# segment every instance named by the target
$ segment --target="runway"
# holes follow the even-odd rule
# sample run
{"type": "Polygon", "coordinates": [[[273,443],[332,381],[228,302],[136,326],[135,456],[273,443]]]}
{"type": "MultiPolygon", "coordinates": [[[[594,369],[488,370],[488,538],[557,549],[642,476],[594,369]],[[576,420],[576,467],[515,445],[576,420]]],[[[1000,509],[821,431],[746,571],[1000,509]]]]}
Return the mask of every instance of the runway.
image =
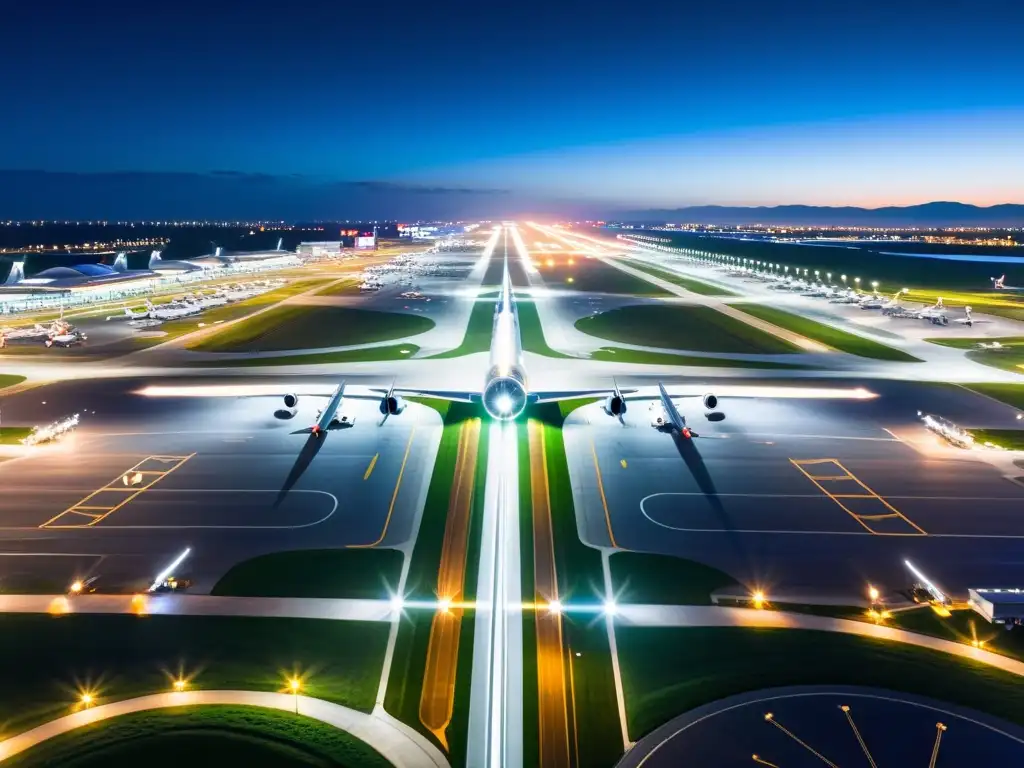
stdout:
{"type": "Polygon", "coordinates": [[[591,545],[676,555],[718,567],[747,584],[782,590],[853,593],[867,581],[890,590],[905,588],[912,580],[902,561],[908,558],[955,595],[982,585],[1014,586],[1024,581],[1024,489],[977,454],[947,447],[919,425],[917,408],[951,417],[966,425],[1011,425],[1013,410],[958,388],[872,381],[878,399],[861,401],[726,399],[720,405],[725,421],[707,422],[699,399],[682,400],[682,412],[701,437],[688,442],[650,428],[647,403],[633,403],[621,425],[595,404],[576,411],[566,423],[565,436],[582,536],[591,545]]]}
{"type": "Polygon", "coordinates": [[[351,428],[333,429],[321,440],[305,434],[324,398],[303,397],[293,418],[280,418],[278,398],[146,398],[133,394],[147,381],[107,380],[99,382],[67,382],[5,399],[3,424],[36,424],[79,411],[83,425],[66,439],[0,463],[0,584],[11,587],[50,585],[61,590],[74,579],[99,574],[103,591],[140,588],[186,547],[193,549],[179,576],[193,578],[195,591],[207,591],[233,564],[259,554],[286,549],[355,546],[401,546],[408,541],[434,461],[441,422],[433,410],[414,404],[381,426],[376,402],[346,400],[341,410],[355,422],[351,428]]]}

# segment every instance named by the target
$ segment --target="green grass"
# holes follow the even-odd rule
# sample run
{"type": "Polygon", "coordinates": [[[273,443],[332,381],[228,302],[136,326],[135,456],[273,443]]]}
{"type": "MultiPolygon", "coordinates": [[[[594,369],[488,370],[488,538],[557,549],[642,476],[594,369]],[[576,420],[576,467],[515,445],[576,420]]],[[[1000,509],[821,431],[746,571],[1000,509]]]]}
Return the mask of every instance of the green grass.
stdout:
{"type": "Polygon", "coordinates": [[[639,350],[617,347],[604,347],[591,353],[590,358],[595,360],[636,364],[646,364],[666,366],[689,366],[731,368],[776,369],[809,369],[809,366],[771,361],[734,359],[730,358],[715,358],[639,350]]]}
{"type": "MultiPolygon", "coordinates": [[[[526,420],[520,420],[517,424],[519,515],[521,594],[524,602],[531,602],[535,595],[532,488],[528,427],[526,420]]],[[[522,611],[523,725],[523,766],[539,765],[539,706],[537,644],[535,613],[531,611],[522,611]]]]}
{"type": "Polygon", "coordinates": [[[213,586],[212,594],[242,596],[387,599],[397,590],[403,560],[403,554],[397,550],[372,548],[368,549],[351,548],[345,549],[293,550],[267,554],[237,564],[213,586]]]}
{"type": "Polygon", "coordinates": [[[688,277],[634,260],[614,260],[617,262],[644,272],[697,294],[711,296],[733,297],[739,295],[734,292],[688,277]]]}
{"type": "Polygon", "coordinates": [[[521,339],[524,351],[535,353],[546,357],[563,359],[573,357],[552,349],[547,344],[540,319],[535,304],[532,300],[518,300],[517,305],[521,339]]]}
{"type": "Polygon", "coordinates": [[[950,338],[946,337],[928,338],[924,340],[938,345],[955,348],[971,350],[976,349],[981,342],[985,343],[998,342],[1004,346],[1024,346],[1024,337],[1017,336],[1015,337],[997,337],[989,338],[985,337],[963,338],[950,338]]]}
{"type": "Polygon", "coordinates": [[[710,352],[757,354],[778,354],[799,351],[796,346],[709,307],[659,304],[626,306],[576,320],[575,328],[590,335],[616,342],[664,348],[710,352]]]}
{"type": "Polygon", "coordinates": [[[631,738],[635,740],[673,717],[695,707],[731,695],[771,687],[793,685],[853,685],[883,688],[931,697],[978,710],[1024,724],[1024,688],[1019,677],[976,662],[961,660],[948,654],[892,642],[810,630],[729,628],[642,628],[618,626],[617,639],[631,738]]]}
{"type": "Polygon", "coordinates": [[[624,272],[616,267],[594,258],[588,258],[581,255],[573,256],[573,264],[569,264],[566,256],[552,256],[555,262],[553,266],[547,266],[546,257],[534,253],[534,259],[545,286],[556,289],[571,290],[587,293],[598,293],[628,295],[651,297],[668,297],[672,294],[644,279],[624,272]]]}
{"type": "Polygon", "coordinates": [[[923,362],[917,358],[905,352],[864,337],[788,312],[771,307],[755,304],[739,303],[731,305],[735,308],[760,319],[847,353],[866,358],[898,362],[923,362]]]}
{"type": "Polygon", "coordinates": [[[997,400],[1017,409],[1024,410],[1024,384],[1000,383],[973,383],[964,385],[965,388],[997,400]]]}
{"type": "Polygon", "coordinates": [[[461,344],[456,348],[431,356],[435,358],[453,358],[475,353],[488,351],[490,347],[495,310],[493,297],[497,294],[484,294],[478,296],[471,311],[466,332],[461,344]]]}
{"type": "Polygon", "coordinates": [[[280,691],[288,675],[302,675],[304,693],[368,712],[372,709],[379,683],[389,626],[381,622],[210,616],[151,616],[84,614],[50,615],[4,614],[0,616],[0,671],[6,684],[0,703],[0,733],[9,733],[70,712],[83,689],[93,692],[99,703],[169,690],[172,676],[189,676],[193,688],[280,691]]]}
{"type": "Polygon", "coordinates": [[[976,441],[983,444],[989,442],[996,446],[1004,449],[1017,451],[1024,450],[1024,430],[1016,429],[970,429],[969,431],[976,441]]]}
{"type": "Polygon", "coordinates": [[[414,357],[420,349],[417,345],[405,343],[385,346],[372,347],[332,352],[283,356],[191,361],[189,365],[200,367],[249,367],[332,364],[407,359],[414,357]]]}
{"type": "Polygon", "coordinates": [[[616,552],[610,558],[610,569],[616,594],[624,603],[645,603],[679,605],[712,605],[710,594],[717,589],[739,586],[734,578],[719,570],[695,561],[670,556],[632,552],[616,552]]]}
{"type": "Polygon", "coordinates": [[[430,330],[435,324],[432,320],[417,315],[328,306],[286,306],[276,308],[243,322],[236,323],[189,346],[192,350],[214,352],[248,352],[293,350],[321,347],[344,346],[384,341],[412,336],[430,330]]]}
{"type": "Polygon", "coordinates": [[[317,291],[317,295],[328,296],[355,296],[362,295],[359,286],[361,282],[353,278],[338,282],[319,291],[317,291]]]}
{"type": "Polygon", "coordinates": [[[277,289],[243,301],[207,310],[197,316],[164,322],[155,329],[166,334],[156,338],[139,338],[133,339],[139,346],[159,344],[197,330],[201,322],[206,327],[219,323],[226,323],[244,317],[290,297],[327,285],[333,281],[328,279],[294,280],[277,289]]]}
{"type": "MultiPolygon", "coordinates": [[[[622,747],[609,645],[604,621],[594,621],[593,614],[573,618],[567,615],[563,625],[563,638],[567,651],[567,674],[570,665],[575,686],[574,709],[579,749],[578,765],[612,765],[622,753],[622,747]]],[[[563,417],[558,403],[529,408],[526,415],[543,422],[555,556],[560,598],[564,601],[591,602],[600,601],[603,596],[603,574],[600,551],[583,544],[578,534],[572,491],[561,428],[563,417]]]]}
{"type": "Polygon", "coordinates": [[[16,385],[24,381],[26,377],[25,376],[10,374],[0,374],[0,389],[16,385]]]}
{"type": "Polygon", "coordinates": [[[33,428],[27,427],[0,427],[0,444],[5,444],[9,445],[16,444],[20,444],[21,440],[31,434],[33,428]]]}
{"type": "Polygon", "coordinates": [[[171,708],[129,714],[86,726],[48,740],[27,751],[7,760],[4,764],[20,768],[32,768],[58,765],[70,768],[106,768],[129,765],[164,766],[231,764],[241,765],[308,766],[338,766],[383,768],[392,765],[370,746],[344,731],[312,719],[286,712],[243,706],[209,705],[171,708]]]}
{"type": "MultiPolygon", "coordinates": [[[[443,414],[444,424],[439,450],[435,462],[420,525],[409,565],[405,597],[412,599],[435,599],[438,572],[457,455],[460,429],[463,422],[482,416],[482,409],[474,405],[451,403],[443,414]]],[[[436,744],[436,738],[424,729],[419,719],[419,707],[432,619],[430,611],[405,611],[398,633],[384,706],[389,713],[417,730],[436,744]]],[[[466,581],[466,586],[475,590],[475,582],[466,581]]],[[[486,432],[482,429],[480,441],[485,442],[486,432]]],[[[461,683],[457,669],[456,686],[461,683]]],[[[460,636],[460,663],[463,649],[460,636]]]]}

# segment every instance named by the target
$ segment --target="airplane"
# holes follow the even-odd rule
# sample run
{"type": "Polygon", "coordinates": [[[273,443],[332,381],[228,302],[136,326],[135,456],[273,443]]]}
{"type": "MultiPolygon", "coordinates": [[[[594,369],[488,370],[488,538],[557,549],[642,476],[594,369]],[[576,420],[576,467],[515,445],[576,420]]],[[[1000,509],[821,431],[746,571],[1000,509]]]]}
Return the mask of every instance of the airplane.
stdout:
{"type": "Polygon", "coordinates": [[[990,280],[993,284],[993,289],[998,290],[1020,291],[1024,291],[1024,287],[1013,286],[1009,286],[1005,284],[1006,275],[1005,274],[997,278],[991,277],[990,280]]]}
{"type": "Polygon", "coordinates": [[[984,319],[977,319],[972,316],[972,308],[969,306],[965,306],[965,317],[956,319],[952,322],[970,327],[973,327],[974,324],[989,322],[991,321],[984,319]]]}
{"type": "Polygon", "coordinates": [[[47,348],[57,346],[66,348],[86,341],[87,337],[83,334],[77,331],[66,331],[68,332],[48,336],[44,343],[47,348]]]}
{"type": "Polygon", "coordinates": [[[979,342],[977,345],[977,349],[996,351],[1007,349],[1008,348],[998,341],[994,341],[990,342],[979,342]]]}
{"type": "Polygon", "coordinates": [[[859,303],[859,307],[862,309],[880,309],[885,305],[885,301],[876,291],[872,296],[862,299],[859,303]]]}
{"type": "Polygon", "coordinates": [[[197,314],[202,311],[203,307],[194,305],[176,306],[166,306],[156,307],[147,299],[146,304],[149,311],[149,317],[158,320],[169,320],[181,318],[197,314]]]}
{"type": "Polygon", "coordinates": [[[126,306],[123,311],[123,315],[112,315],[105,318],[107,320],[126,318],[130,320],[142,320],[150,318],[150,313],[148,309],[136,312],[126,306]]]}
{"type": "MultiPolygon", "coordinates": [[[[685,418],[679,411],[675,403],[661,382],[658,385],[660,400],[660,412],[657,411],[656,403],[652,403],[652,408],[655,412],[651,420],[651,425],[657,429],[664,431],[675,432],[685,439],[698,438],[698,434],[692,431],[686,423],[685,418]]],[[[714,394],[708,393],[703,396],[703,405],[710,411],[714,411],[718,403],[718,399],[714,394]]],[[[722,416],[717,419],[721,420],[722,416]]]]}

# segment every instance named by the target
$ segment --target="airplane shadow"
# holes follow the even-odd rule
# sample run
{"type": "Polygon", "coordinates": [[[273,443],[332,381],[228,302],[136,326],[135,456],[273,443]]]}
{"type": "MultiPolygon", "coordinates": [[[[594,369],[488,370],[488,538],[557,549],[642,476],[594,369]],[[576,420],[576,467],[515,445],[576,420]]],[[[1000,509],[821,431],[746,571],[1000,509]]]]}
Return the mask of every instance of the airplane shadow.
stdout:
{"type": "Polygon", "coordinates": [[[726,513],[714,482],[699,451],[696,446],[694,438],[688,439],[673,431],[672,438],[679,454],[686,464],[700,489],[708,501],[723,531],[737,554],[749,571],[751,561],[741,535],[735,532],[734,527],[726,513]]]}
{"type": "Polygon", "coordinates": [[[326,433],[319,437],[311,433],[308,437],[293,466],[274,502],[273,507],[277,508],[304,473],[321,448],[326,439],[326,433]]]}

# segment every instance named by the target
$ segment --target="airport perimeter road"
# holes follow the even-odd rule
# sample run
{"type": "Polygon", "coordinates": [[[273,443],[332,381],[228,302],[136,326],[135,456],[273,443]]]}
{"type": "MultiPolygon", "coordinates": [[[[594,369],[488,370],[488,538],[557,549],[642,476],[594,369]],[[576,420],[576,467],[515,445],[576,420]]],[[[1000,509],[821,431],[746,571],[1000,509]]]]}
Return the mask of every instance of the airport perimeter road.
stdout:
{"type": "Polygon", "coordinates": [[[388,600],[307,598],[244,597],[177,594],[156,594],[116,595],[96,594],[28,595],[0,594],[0,613],[103,614],[169,615],[182,616],[239,616],[368,621],[392,621],[394,611],[388,600]]]}
{"type": "Polygon", "coordinates": [[[1024,676],[1024,662],[966,644],[951,641],[874,623],[806,614],[790,613],[780,611],[711,606],[689,606],[625,604],[619,606],[615,621],[635,626],[656,627],[735,627],[801,629],[843,633],[903,643],[948,653],[964,659],[980,662],[1018,676],[1024,676]]]}
{"type": "Polygon", "coordinates": [[[447,749],[446,731],[453,712],[460,634],[464,609],[458,604],[463,600],[468,541],[470,528],[481,426],[479,418],[464,422],[461,426],[437,582],[437,598],[454,603],[450,608],[436,611],[432,620],[419,712],[421,721],[447,749]]]}
{"type": "Polygon", "coordinates": [[[0,742],[0,762],[46,740],[85,726],[125,714],[163,708],[202,705],[247,705],[292,712],[297,708],[299,713],[345,731],[368,744],[398,768],[448,768],[448,761],[428,740],[389,717],[364,713],[330,702],[301,695],[246,691],[183,691],[157,694],[125,700],[81,710],[0,742]]]}

